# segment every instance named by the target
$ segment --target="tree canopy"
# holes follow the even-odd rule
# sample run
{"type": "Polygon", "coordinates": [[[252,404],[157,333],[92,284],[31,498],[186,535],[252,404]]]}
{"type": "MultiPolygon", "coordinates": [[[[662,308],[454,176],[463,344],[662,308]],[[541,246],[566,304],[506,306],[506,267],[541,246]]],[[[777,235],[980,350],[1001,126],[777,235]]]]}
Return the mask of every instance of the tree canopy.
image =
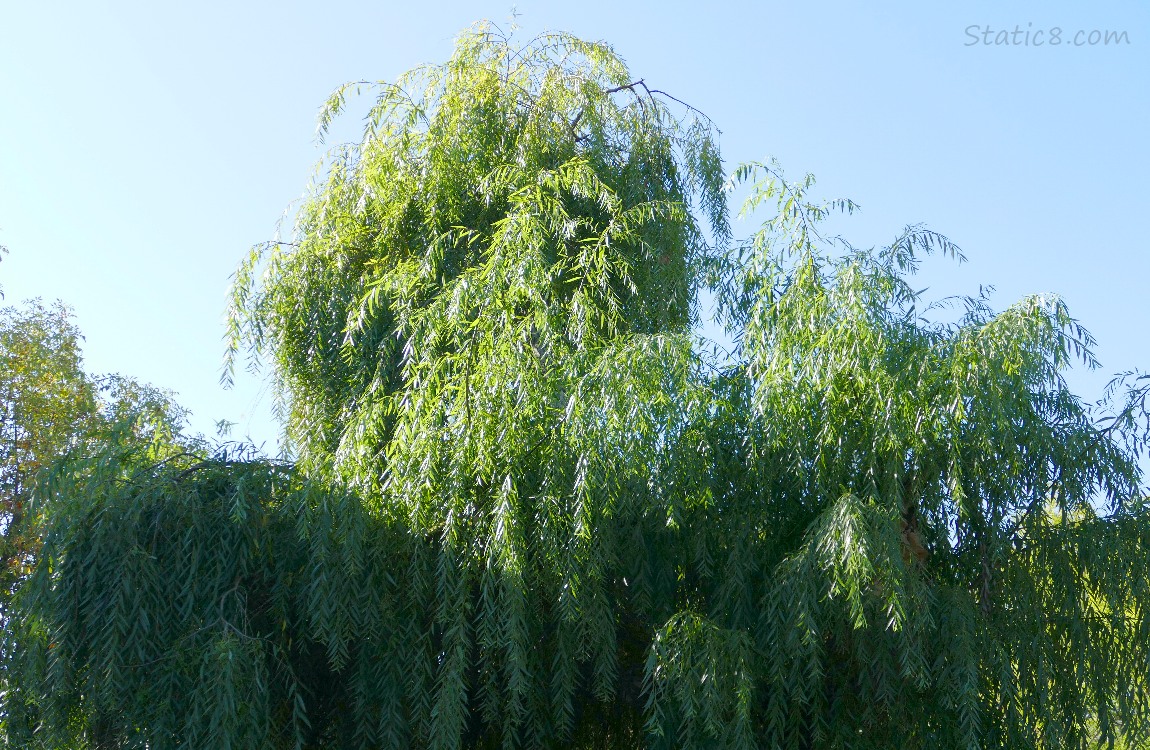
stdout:
{"type": "Polygon", "coordinates": [[[941,312],[909,283],[924,255],[961,255],[944,235],[912,225],[879,250],[859,250],[820,231],[829,213],[855,210],[851,201],[816,202],[811,178],[789,182],[775,164],[745,164],[731,177],[770,218],[746,241],[732,238],[716,128],[704,115],[632,75],[611,47],[553,33],[519,44],[486,24],[463,33],[449,62],[415,69],[393,83],[353,84],[336,91],[320,117],[325,129],[355,87],[375,93],[361,142],[333,148],[288,237],[256,248],[238,271],[230,320],[232,361],[249,345],[272,362],[295,464],[260,459],[234,447],[147,463],[125,452],[99,451],[58,471],[41,491],[43,545],[6,652],[13,676],[3,710],[10,743],[42,747],[447,748],[539,747],[1044,748],[1147,739],[1150,586],[1129,571],[1146,563],[1150,532],[1137,461],[1140,380],[1108,421],[1069,391],[1063,374],[1076,361],[1092,364],[1091,339],[1056,296],[1031,296],[998,313],[980,296],[941,312]],[[710,292],[734,349],[724,353],[698,340],[700,294],[710,292]]]}

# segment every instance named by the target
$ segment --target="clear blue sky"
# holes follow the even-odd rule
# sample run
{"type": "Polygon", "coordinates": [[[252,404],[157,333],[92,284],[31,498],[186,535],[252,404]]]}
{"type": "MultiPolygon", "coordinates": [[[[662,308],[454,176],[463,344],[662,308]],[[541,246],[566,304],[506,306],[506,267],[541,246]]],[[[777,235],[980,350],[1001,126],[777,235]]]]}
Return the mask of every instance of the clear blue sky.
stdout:
{"type": "MultiPolygon", "coordinates": [[[[639,77],[708,113],[722,127],[726,162],[777,157],[792,176],[813,171],[826,197],[852,197],[864,210],[840,229],[859,246],[883,243],[907,223],[924,222],[960,243],[971,261],[962,268],[940,259],[929,263],[921,282],[935,293],[976,292],[980,284],[994,284],[999,308],[1030,292],[1059,292],[1098,339],[1103,372],[1071,375],[1080,393],[1094,399],[1111,372],[1150,364],[1150,263],[1145,232],[1150,166],[1150,5],[1143,2],[737,3],[707,9],[700,3],[517,2],[522,35],[555,28],[612,43],[639,77]],[[1125,32],[1128,43],[1089,45],[1093,30],[1125,32]],[[1004,45],[994,32],[1018,30],[1004,45]]],[[[228,276],[250,245],[271,237],[277,218],[303,190],[319,152],[314,142],[316,110],[334,87],[348,79],[390,79],[418,63],[444,60],[458,31],[484,16],[504,25],[512,3],[201,2],[0,1],[0,242],[12,250],[0,267],[7,305],[32,296],[63,299],[75,308],[90,371],[121,372],[178,392],[202,432],[224,417],[273,451],[276,433],[260,380],[244,378],[231,393],[218,387],[228,276]]]]}

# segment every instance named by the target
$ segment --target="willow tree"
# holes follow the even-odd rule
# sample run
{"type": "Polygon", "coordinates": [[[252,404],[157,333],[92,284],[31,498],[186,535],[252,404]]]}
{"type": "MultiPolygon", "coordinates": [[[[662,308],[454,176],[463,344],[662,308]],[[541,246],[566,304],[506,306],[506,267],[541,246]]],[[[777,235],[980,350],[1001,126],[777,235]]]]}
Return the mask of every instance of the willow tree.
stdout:
{"type": "MultiPolygon", "coordinates": [[[[44,549],[33,579],[22,589],[13,668],[24,676],[7,705],[9,733],[21,742],[75,747],[460,748],[519,747],[1080,747],[1099,739],[1145,740],[1150,587],[1128,572],[1147,563],[1150,529],[1138,489],[1136,414],[1128,408],[1107,422],[1067,390],[1063,372],[1076,358],[1091,364],[1091,340],[1056,297],[1031,297],[997,314],[980,297],[939,318],[908,282],[923,254],[958,254],[944,236],[913,226],[876,252],[824,240],[820,223],[851,202],[818,203],[771,165],[747,165],[733,176],[752,190],[748,208],[777,206],[753,238],[732,240],[715,128],[691,107],[632,76],[610,47],[550,33],[521,46],[483,25],[461,36],[452,60],[377,85],[361,143],[333,148],[287,239],[258,247],[239,271],[231,317],[234,355],[247,343],[273,363],[294,466],[223,453],[128,470],[122,457],[98,456],[44,488],[44,549]],[[696,340],[701,290],[710,289],[735,350],[723,355],[696,340]]],[[[353,85],[337,91],[322,112],[323,128],[342,110],[353,85]]]]}

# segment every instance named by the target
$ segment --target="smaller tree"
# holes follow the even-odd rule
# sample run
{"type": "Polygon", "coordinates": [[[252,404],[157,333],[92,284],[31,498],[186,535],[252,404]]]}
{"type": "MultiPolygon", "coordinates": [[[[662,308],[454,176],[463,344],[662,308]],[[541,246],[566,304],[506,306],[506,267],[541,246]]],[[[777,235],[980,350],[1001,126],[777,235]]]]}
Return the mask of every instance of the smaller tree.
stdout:
{"type": "Polygon", "coordinates": [[[11,734],[12,706],[23,704],[33,717],[38,711],[20,694],[19,680],[11,677],[9,664],[19,649],[11,639],[19,615],[12,615],[12,600],[36,566],[42,552],[41,522],[57,509],[43,488],[52,474],[67,475],[80,482],[101,461],[116,460],[124,473],[195,449],[200,441],[181,434],[188,412],[174,401],[174,394],[121,375],[91,376],[82,369],[81,336],[70,309],[60,301],[49,305],[36,298],[18,306],[0,307],[0,621],[5,637],[0,643],[1,734],[11,734]]]}
{"type": "Polygon", "coordinates": [[[180,434],[188,413],[174,401],[174,394],[121,375],[91,376],[83,370],[81,351],[82,336],[73,319],[73,311],[60,301],[49,305],[36,298],[18,306],[0,307],[0,598],[5,602],[28,571],[38,541],[25,525],[25,515],[39,474],[70,453],[94,454],[97,444],[131,443],[146,460],[154,461],[188,446],[191,439],[180,434]]]}
{"type": "Polygon", "coordinates": [[[82,338],[67,307],[60,303],[45,305],[39,300],[33,300],[20,307],[0,308],[0,562],[4,596],[21,576],[30,541],[21,535],[22,522],[32,484],[37,474],[45,465],[77,445],[83,436],[91,432],[98,409],[97,389],[81,368],[80,343],[82,338]]]}

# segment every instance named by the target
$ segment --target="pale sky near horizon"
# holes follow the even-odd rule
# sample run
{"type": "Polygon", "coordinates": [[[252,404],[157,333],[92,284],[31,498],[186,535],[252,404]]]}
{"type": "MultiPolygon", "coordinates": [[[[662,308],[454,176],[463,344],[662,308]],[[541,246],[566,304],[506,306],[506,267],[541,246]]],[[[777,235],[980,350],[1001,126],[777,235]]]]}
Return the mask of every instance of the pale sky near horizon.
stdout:
{"type": "MultiPolygon", "coordinates": [[[[611,43],[639,77],[704,111],[719,124],[726,163],[777,157],[791,177],[812,171],[819,179],[818,196],[854,198],[864,210],[835,228],[861,247],[890,241],[905,224],[922,222],[948,235],[967,252],[967,265],[932,259],[921,276],[932,297],[995,286],[994,305],[1001,309],[1029,292],[1058,292],[1098,340],[1099,373],[1072,372],[1070,382],[1091,401],[1114,371],[1150,367],[1150,260],[1144,236],[1150,157],[1150,4],[1135,2],[808,3],[734,3],[703,9],[702,3],[520,2],[515,5],[523,39],[550,28],[611,43]]],[[[231,392],[218,386],[228,277],[251,245],[270,238],[285,207],[301,195],[321,151],[314,141],[316,113],[331,90],[347,80],[392,79],[415,64],[446,60],[457,32],[483,17],[506,26],[512,3],[196,2],[0,0],[0,242],[11,250],[0,266],[5,305],[29,298],[61,299],[74,308],[89,371],[123,373],[174,391],[193,414],[193,429],[209,434],[216,419],[235,421],[235,432],[274,452],[277,431],[262,381],[244,376],[231,392]]],[[[736,234],[749,234],[758,222],[736,225],[736,234]]]]}

